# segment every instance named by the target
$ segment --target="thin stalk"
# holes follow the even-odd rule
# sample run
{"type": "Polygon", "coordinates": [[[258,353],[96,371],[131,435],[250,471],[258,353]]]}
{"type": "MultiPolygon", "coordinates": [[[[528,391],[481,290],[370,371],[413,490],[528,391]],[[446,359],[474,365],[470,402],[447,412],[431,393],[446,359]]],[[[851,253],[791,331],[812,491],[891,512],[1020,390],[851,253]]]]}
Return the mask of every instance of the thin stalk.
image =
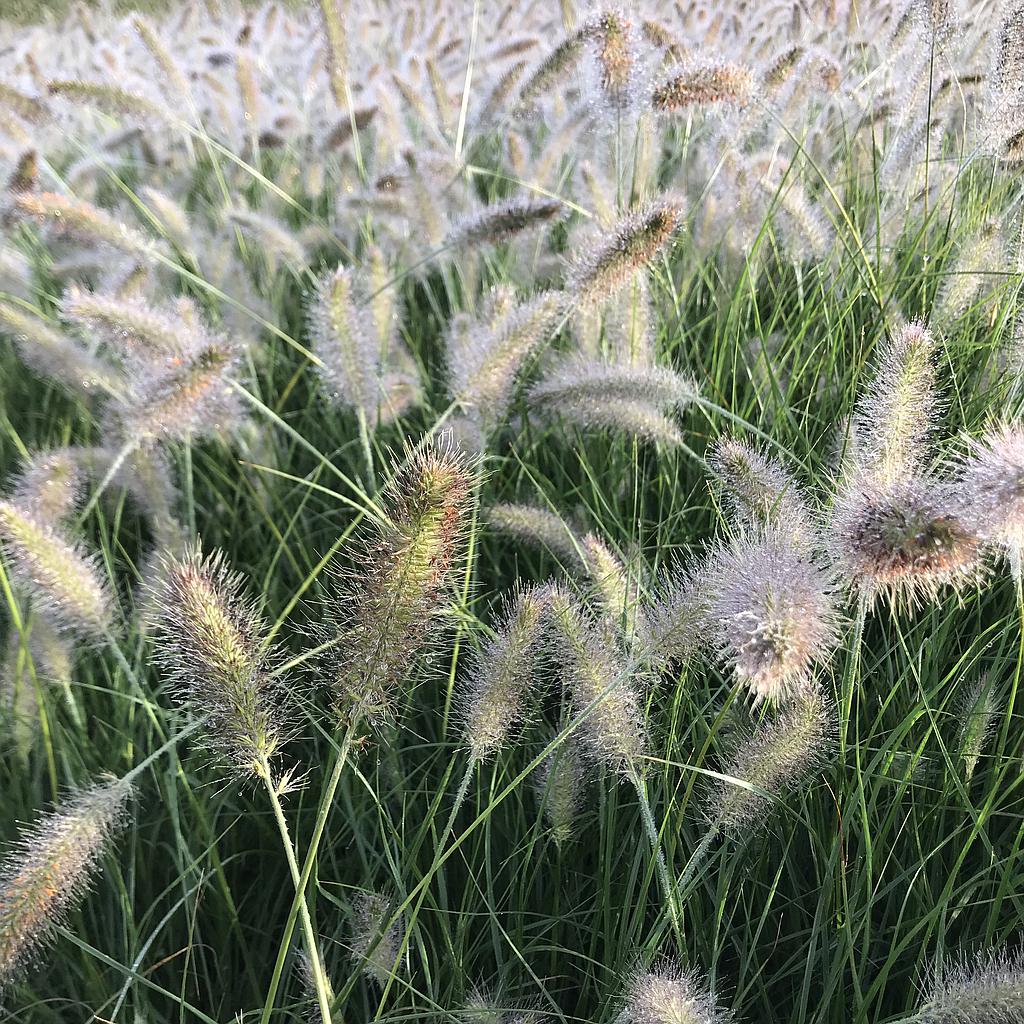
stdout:
{"type": "MultiPolygon", "coordinates": [[[[272,1013],[296,921],[304,901],[304,894],[317,859],[318,850],[342,775],[347,762],[348,754],[358,722],[353,722],[348,727],[342,739],[327,786],[321,798],[313,833],[296,887],[296,893],[289,912],[259,1024],[267,1024],[272,1013]]],[[[328,1024],[332,1018],[326,1017],[328,1024]]]]}
{"type": "Polygon", "coordinates": [[[330,985],[323,968],[320,956],[319,945],[305,898],[301,874],[297,863],[290,833],[279,797],[278,786],[274,783],[269,764],[265,758],[260,767],[260,776],[269,797],[281,838],[289,869],[299,902],[299,913],[311,967],[318,1005],[324,1024],[332,1024],[331,997],[330,985]]]}
{"type": "Polygon", "coordinates": [[[631,780],[636,790],[641,817],[650,842],[660,886],[669,911],[672,926],[678,944],[682,949],[682,934],[680,912],[676,894],[676,889],[671,882],[657,824],[647,797],[645,784],[638,772],[631,772],[631,780]]]}

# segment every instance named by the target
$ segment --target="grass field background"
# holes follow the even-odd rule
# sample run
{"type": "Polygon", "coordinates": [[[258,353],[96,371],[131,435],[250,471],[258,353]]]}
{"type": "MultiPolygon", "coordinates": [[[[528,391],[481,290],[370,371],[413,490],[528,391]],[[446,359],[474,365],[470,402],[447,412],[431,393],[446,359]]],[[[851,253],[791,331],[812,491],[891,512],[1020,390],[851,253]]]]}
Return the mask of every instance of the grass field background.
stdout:
{"type": "MultiPolygon", "coordinates": [[[[1006,561],[991,551],[970,584],[907,608],[877,601],[861,620],[856,589],[838,570],[839,640],[808,682],[835,706],[833,734],[809,780],[763,801],[763,827],[707,842],[707,810],[736,745],[780,703],[757,704],[713,650],[635,684],[648,741],[631,777],[589,756],[566,842],[554,841],[539,767],[550,752],[577,747],[584,726],[547,663],[533,714],[496,755],[469,770],[464,804],[456,796],[469,763],[462,711],[473,662],[515,587],[559,578],[596,609],[602,582],[574,559],[492,528],[488,509],[510,501],[540,507],[602,541],[623,576],[630,609],[653,607],[662,574],[742,532],[706,459],[715,440],[734,435],[785,462],[827,535],[849,418],[870,387],[885,339],[914,317],[932,324],[940,399],[927,459],[951,479],[969,438],[1019,414],[1021,213],[1014,139],[1019,85],[999,91],[1023,37],[1019,10],[987,4],[961,10],[956,31],[889,3],[804,13],[803,8],[575,11],[459,4],[355,6],[343,18],[346,63],[319,10],[194,11],[191,30],[156,15],[148,23],[193,92],[190,114],[167,67],[120,12],[25,34],[7,26],[0,80],[48,108],[35,122],[5,100],[4,179],[37,161],[27,195],[76,195],[151,240],[142,257],[87,226],[69,239],[10,187],[5,202],[3,303],[42,319],[127,375],[147,373],[119,350],[116,331],[86,330],[59,305],[75,282],[102,296],[131,296],[163,311],[186,295],[211,328],[246,341],[231,378],[242,414],[218,427],[146,442],[166,457],[177,536],[221,551],[259,601],[294,688],[288,699],[300,727],[281,759],[303,781],[282,803],[299,864],[325,822],[305,896],[317,932],[335,1020],[620,1021],[631,978],[666,961],[693,967],[738,1020],[811,1024],[1021,1020],[1020,972],[987,1008],[939,1011],[938,964],[1016,955],[1024,910],[1021,676],[1024,604],[1006,561]],[[462,560],[429,629],[434,657],[413,660],[389,721],[378,726],[348,717],[312,649],[338,577],[364,580],[361,546],[405,449],[451,426],[471,440],[473,396],[453,394],[450,339],[461,314],[482,314],[489,288],[510,285],[515,302],[564,285],[567,263],[601,241],[630,207],[663,194],[685,197],[685,223],[640,271],[652,303],[631,309],[648,324],[652,364],[692,379],[698,399],[659,413],[678,429],[679,444],[536,405],[529,390],[561,353],[612,344],[615,309],[599,305],[603,333],[573,307],[518,362],[507,415],[481,443],[462,560]],[[372,244],[384,250],[400,339],[414,367],[418,399],[378,427],[322,384],[309,317],[318,277],[340,265],[366,269],[372,244]],[[472,250],[453,241],[452,225],[522,195],[563,200],[556,226],[472,250]],[[642,105],[663,77],[722,65],[750,68],[750,96],[701,95],[683,109],[655,114],[642,105]],[[525,120],[512,114],[524,82],[559,42],[595,22],[572,66],[525,120]],[[648,67],[608,106],[609,16],[625,31],[627,58],[648,67]],[[370,954],[357,938],[369,892],[384,894],[391,929],[370,954]],[[674,923],[643,818],[649,806],[669,877],[683,880],[674,923]],[[182,237],[146,186],[170,197],[188,224],[182,237]],[[783,85],[769,74],[790,45],[803,47],[783,85]],[[45,79],[98,84],[92,91],[46,90],[45,79]],[[355,131],[333,146],[323,139],[351,116],[355,131]],[[640,31],[653,18],[679,47],[640,31]],[[969,733],[985,708],[980,757],[969,733]],[[339,756],[346,758],[336,793],[327,784],[339,756]],[[240,205],[266,222],[229,216],[240,205]]],[[[267,792],[209,763],[179,712],[144,625],[161,533],[149,496],[93,470],[60,532],[91,552],[115,609],[109,637],[67,640],[67,685],[51,685],[29,651],[47,582],[21,575],[10,535],[0,576],[8,647],[0,773],[0,833],[6,841],[77,787],[128,772],[167,745],[137,777],[125,828],[105,847],[91,886],[26,972],[0,994],[0,1021],[316,1021],[300,927],[287,928],[295,893],[267,792]]],[[[42,374],[8,319],[0,347],[0,473],[9,495],[34,453],[130,443],[112,406],[42,374]]],[[[10,900],[0,904],[0,959],[18,928],[10,900]]]]}

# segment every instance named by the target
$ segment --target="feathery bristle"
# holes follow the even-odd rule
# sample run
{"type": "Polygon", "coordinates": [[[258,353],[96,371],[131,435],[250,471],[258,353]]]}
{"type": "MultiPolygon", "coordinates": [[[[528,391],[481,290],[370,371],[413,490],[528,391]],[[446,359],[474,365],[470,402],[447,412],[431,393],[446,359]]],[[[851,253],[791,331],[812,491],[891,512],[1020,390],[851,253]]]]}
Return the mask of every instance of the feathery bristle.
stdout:
{"type": "Polygon", "coordinates": [[[965,959],[953,960],[937,965],[934,978],[928,988],[926,999],[915,1019],[922,1024],[1016,1024],[1024,1018],[1024,956],[1019,950],[1011,953],[991,953],[971,961],[965,959]]]}
{"type": "Polygon", "coordinates": [[[637,74],[638,51],[633,36],[633,25],[623,11],[610,9],[603,11],[585,25],[582,31],[585,38],[593,48],[601,99],[613,111],[624,111],[630,104],[634,91],[634,85],[637,74]]]}
{"type": "Polygon", "coordinates": [[[833,730],[834,710],[818,691],[809,691],[800,695],[772,718],[765,721],[746,739],[739,744],[721,773],[728,777],[716,783],[707,810],[707,817],[713,828],[730,833],[753,833],[767,822],[776,799],[805,785],[819,766],[833,730]],[[733,778],[747,785],[738,785],[733,778]]]}
{"type": "Polygon", "coordinates": [[[675,234],[682,225],[684,210],[681,200],[662,196],[648,205],[626,213],[606,236],[601,238],[575,262],[568,275],[567,291],[579,305],[585,305],[606,300],[615,294],[666,250],[675,234]]]}
{"type": "Polygon", "coordinates": [[[557,292],[547,292],[505,310],[496,307],[491,321],[469,331],[463,344],[449,347],[448,362],[452,393],[474,418],[486,429],[490,429],[504,418],[523,364],[536,349],[549,339],[551,331],[564,306],[564,296],[557,292]]]}
{"type": "Polygon", "coordinates": [[[55,524],[68,517],[75,508],[81,496],[83,482],[80,470],[68,448],[50,452],[44,451],[36,453],[23,467],[15,480],[11,493],[13,503],[32,512],[40,521],[55,524]]]}
{"type": "Polygon", "coordinates": [[[985,745],[994,730],[996,716],[999,710],[1000,698],[992,681],[984,675],[977,683],[968,690],[965,698],[961,701],[957,717],[961,723],[958,740],[959,751],[964,767],[965,778],[969,781],[973,776],[985,745]]]}
{"type": "Polygon", "coordinates": [[[504,743],[511,729],[524,719],[527,712],[526,703],[534,684],[541,644],[543,619],[546,608],[545,594],[537,587],[519,593],[505,611],[492,637],[473,658],[465,712],[465,733],[472,761],[479,761],[497,751],[504,743]]]}
{"type": "Polygon", "coordinates": [[[131,789],[128,784],[116,780],[96,784],[73,795],[58,809],[45,815],[21,833],[13,853],[6,858],[0,871],[0,988],[18,979],[37,958],[56,930],[89,890],[99,862],[124,822],[131,789]]]}
{"type": "Polygon", "coordinates": [[[854,416],[854,427],[857,443],[857,468],[869,472],[879,485],[902,482],[921,469],[928,438],[934,419],[937,402],[933,361],[934,341],[921,322],[913,321],[903,326],[882,343],[869,389],[858,404],[854,416]]]}
{"type": "Polygon", "coordinates": [[[551,585],[547,588],[552,620],[557,631],[557,646],[562,662],[565,683],[575,714],[586,717],[580,729],[593,757],[615,771],[627,774],[642,771],[640,760],[645,750],[642,713],[638,688],[623,655],[615,649],[605,632],[588,614],[578,600],[563,587],[551,585]]]}
{"type": "Polygon", "coordinates": [[[1021,561],[1024,556],[1024,429],[1018,424],[1005,423],[994,426],[979,439],[972,442],[970,451],[962,466],[960,483],[962,516],[973,528],[982,540],[1004,550],[1008,556],[1015,575],[1021,577],[1021,561]]]}
{"type": "Polygon", "coordinates": [[[117,394],[124,385],[116,369],[103,363],[73,339],[56,329],[51,322],[8,303],[0,302],[0,330],[11,335],[16,341],[19,354],[26,364],[37,373],[60,383],[70,390],[86,396],[98,393],[117,394]]]}
{"type": "Polygon", "coordinates": [[[558,44],[537,66],[521,87],[518,95],[517,110],[522,113],[532,110],[537,100],[550,94],[558,83],[572,71],[581,56],[586,41],[585,30],[579,30],[569,35],[558,44]]]}
{"type": "Polygon", "coordinates": [[[23,508],[11,501],[0,500],[0,543],[9,560],[13,579],[30,594],[41,612],[59,628],[100,638],[107,634],[113,622],[112,598],[98,573],[93,559],[83,553],[79,546],[61,535],[53,524],[40,517],[37,512],[23,508]]]}
{"type": "Polygon", "coordinates": [[[586,773],[585,765],[574,742],[571,738],[549,754],[538,770],[536,785],[538,796],[543,806],[545,820],[548,826],[548,834],[558,847],[562,847],[572,840],[578,830],[586,773]]]}
{"type": "Polygon", "coordinates": [[[757,700],[782,701],[809,686],[814,668],[828,656],[837,637],[836,613],[828,572],[813,561],[783,533],[774,531],[759,537],[739,537],[712,557],[709,566],[709,629],[714,633],[721,658],[732,668],[739,683],[747,688],[757,700]]]}
{"type": "Polygon", "coordinates": [[[629,1024],[727,1024],[732,1019],[730,1014],[717,1006],[714,997],[697,971],[690,969],[683,970],[670,963],[650,971],[637,974],[629,986],[624,1013],[629,1024]]]}
{"type": "Polygon", "coordinates": [[[418,656],[426,653],[440,627],[436,622],[455,579],[472,500],[473,469],[446,435],[429,440],[419,451],[410,451],[386,494],[388,522],[377,526],[358,563],[358,574],[334,596],[328,610],[328,632],[333,648],[327,666],[340,712],[353,720],[387,718],[394,710],[399,690],[412,672],[418,656]]]}
{"type": "Polygon", "coordinates": [[[829,547],[838,568],[869,604],[881,595],[894,604],[914,604],[924,599],[934,599],[944,586],[961,587],[978,579],[980,543],[971,525],[962,518],[950,485],[931,478],[916,476],[886,488],[876,487],[872,478],[851,480],[837,495],[829,531],[829,547]]]}
{"type": "Polygon", "coordinates": [[[705,645],[708,619],[707,569],[706,561],[692,567],[675,568],[665,573],[658,582],[653,600],[646,610],[640,646],[643,661],[653,673],[661,673],[670,667],[683,665],[705,645]]]}
{"type": "Polygon", "coordinates": [[[750,69],[742,65],[730,62],[691,61],[686,63],[683,70],[675,72],[655,88],[651,96],[651,105],[657,111],[668,113],[685,112],[697,106],[716,104],[733,104],[741,107],[752,101],[756,81],[750,69]]]}
{"type": "Polygon", "coordinates": [[[737,524],[746,527],[761,528],[770,526],[786,534],[795,543],[809,543],[814,535],[813,520],[795,482],[780,461],[735,438],[723,438],[715,443],[709,459],[710,465],[717,473],[737,524]]]}
{"type": "Polygon", "coordinates": [[[132,395],[123,403],[118,403],[117,411],[125,436],[148,441],[176,441],[229,431],[243,417],[240,400],[230,381],[240,362],[240,351],[227,337],[205,336],[193,351],[151,360],[140,366],[132,395]]]}
{"type": "Polygon", "coordinates": [[[638,581],[601,537],[591,531],[582,538],[581,545],[585,570],[593,586],[594,596],[605,620],[615,633],[619,634],[625,641],[631,642],[641,624],[642,613],[639,607],[638,581]]]}
{"type": "Polygon", "coordinates": [[[512,199],[482,207],[479,211],[463,219],[452,228],[449,238],[450,245],[473,247],[499,244],[527,231],[549,224],[560,216],[564,209],[562,202],[556,199],[529,198],[525,199],[512,199]]]}
{"type": "Polygon", "coordinates": [[[182,557],[165,561],[153,596],[156,633],[155,658],[171,683],[175,699],[189,712],[210,717],[200,734],[205,746],[242,779],[255,775],[269,780],[268,767],[287,735],[286,688],[281,678],[272,675],[276,653],[267,643],[265,624],[252,601],[244,594],[244,577],[231,571],[222,552],[217,551],[204,558],[198,545],[189,548],[182,557]]]}
{"type": "Polygon", "coordinates": [[[132,256],[151,258],[156,248],[152,241],[124,223],[114,219],[110,214],[83,200],[52,192],[19,194],[15,200],[15,209],[24,216],[35,219],[53,229],[56,233],[87,242],[99,242],[132,256]]]}
{"type": "Polygon", "coordinates": [[[181,305],[172,312],[156,308],[138,297],[124,298],[114,295],[87,291],[73,284],[65,292],[60,304],[62,318],[75,326],[86,335],[98,335],[121,354],[135,350],[154,355],[172,355],[197,348],[195,309],[191,308],[191,316],[182,316],[190,307],[181,305]]]}
{"type": "Polygon", "coordinates": [[[401,922],[397,921],[385,930],[386,925],[394,910],[393,901],[378,892],[363,892],[353,900],[353,908],[351,946],[353,958],[361,963],[363,972],[372,980],[383,987],[394,974],[400,950],[403,932],[401,922]]]}
{"type": "Polygon", "coordinates": [[[539,507],[522,504],[499,503],[491,506],[486,512],[485,517],[491,529],[532,543],[570,563],[578,563],[580,559],[580,543],[572,529],[559,515],[539,507]]]}

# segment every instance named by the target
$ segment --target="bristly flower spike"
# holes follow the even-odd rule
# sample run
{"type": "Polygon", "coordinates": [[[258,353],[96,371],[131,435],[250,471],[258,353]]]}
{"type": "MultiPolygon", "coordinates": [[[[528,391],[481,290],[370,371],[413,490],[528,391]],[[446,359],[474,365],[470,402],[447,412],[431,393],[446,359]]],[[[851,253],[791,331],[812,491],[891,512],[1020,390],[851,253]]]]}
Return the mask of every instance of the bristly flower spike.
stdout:
{"type": "Polygon", "coordinates": [[[629,1024],[729,1024],[733,1015],[720,1008],[698,972],[692,969],[683,970],[671,963],[646,972],[640,972],[633,979],[628,989],[624,1015],[629,1024]]]}
{"type": "Polygon", "coordinates": [[[12,501],[0,500],[0,544],[8,558],[13,579],[30,594],[41,613],[58,628],[98,639],[105,639],[112,625],[113,619],[111,595],[99,574],[94,560],[34,509],[27,509],[12,501]]]}
{"type": "Polygon", "coordinates": [[[776,798],[800,788],[808,782],[821,763],[834,729],[834,710],[818,691],[808,691],[784,707],[778,714],[760,724],[750,737],[738,745],[722,772],[727,777],[717,782],[707,808],[707,816],[713,832],[752,834],[768,822],[776,798]]]}
{"type": "Polygon", "coordinates": [[[126,805],[131,794],[131,784],[115,780],[96,784],[73,795],[58,809],[43,816],[20,836],[15,848],[0,868],[0,989],[19,978],[38,957],[42,949],[89,890],[99,862],[126,819],[126,805]]]}
{"type": "Polygon", "coordinates": [[[221,551],[204,557],[198,545],[189,548],[182,557],[164,561],[154,596],[155,657],[173,687],[174,698],[194,716],[209,716],[207,725],[199,732],[205,746],[240,779],[256,777],[269,782],[269,765],[288,734],[287,691],[281,677],[274,677],[275,652],[267,643],[265,624],[252,601],[245,595],[243,577],[231,571],[221,551]]]}
{"type": "Polygon", "coordinates": [[[750,68],[731,62],[718,62],[703,60],[690,60],[685,62],[682,70],[676,70],[652,91],[651,104],[654,110],[667,114],[681,112],[686,113],[699,106],[722,105],[744,106],[752,101],[755,89],[755,78],[750,68]]]}
{"type": "Polygon", "coordinates": [[[783,533],[773,530],[765,535],[739,536],[711,558],[708,568],[708,628],[716,641],[721,658],[732,669],[739,683],[750,691],[756,701],[782,702],[810,686],[814,669],[830,654],[837,637],[837,617],[829,574],[783,533]]]}
{"type": "Polygon", "coordinates": [[[683,222],[684,208],[680,199],[664,196],[626,214],[611,230],[580,257],[572,267],[568,276],[567,290],[577,303],[584,306],[608,300],[665,251],[683,222]]]}
{"type": "Polygon", "coordinates": [[[978,957],[973,962],[963,959],[947,961],[936,966],[934,979],[928,987],[924,1001],[915,1019],[920,1024],[1017,1024],[1024,1016],[1024,954],[1017,950],[1011,953],[994,952],[978,957]]]}
{"type": "Polygon", "coordinates": [[[558,199],[535,198],[515,198],[488,205],[457,223],[449,234],[449,245],[473,247],[497,245],[527,231],[541,227],[554,221],[563,213],[564,205],[558,199]]]}
{"type": "Polygon", "coordinates": [[[418,450],[409,450],[384,496],[388,520],[376,525],[357,564],[357,572],[339,588],[328,605],[326,641],[330,646],[326,670],[331,680],[340,713],[351,721],[387,718],[394,712],[398,694],[420,656],[430,648],[441,628],[436,621],[454,584],[471,506],[474,469],[446,434],[426,441],[418,450]]]}
{"type": "Polygon", "coordinates": [[[561,660],[566,688],[576,715],[586,716],[580,730],[593,759],[626,776],[634,777],[642,772],[641,759],[646,749],[639,690],[626,659],[615,647],[600,624],[592,619],[579,601],[563,586],[549,585],[548,596],[551,619],[557,635],[556,644],[561,660]]]}
{"type": "Polygon", "coordinates": [[[812,546],[815,533],[813,519],[796,483],[781,462],[738,439],[726,438],[716,441],[708,462],[717,475],[728,502],[735,526],[758,530],[773,526],[800,546],[812,546]]]}
{"type": "Polygon", "coordinates": [[[383,987],[394,974],[402,944],[403,930],[400,920],[387,927],[387,923],[394,911],[393,901],[380,893],[369,891],[359,895],[353,902],[353,918],[351,944],[353,958],[362,964],[363,971],[368,978],[383,987]]]}
{"type": "Polygon", "coordinates": [[[547,600],[543,591],[535,587],[520,592],[509,604],[495,632],[473,659],[465,711],[465,735],[473,762],[482,760],[499,749],[513,727],[524,719],[535,678],[547,600]]]}
{"type": "Polygon", "coordinates": [[[992,427],[979,439],[971,443],[970,450],[962,465],[960,483],[962,515],[974,528],[981,539],[1006,553],[1015,579],[1021,580],[1024,555],[1024,428],[1019,424],[1004,423],[992,427]]]}

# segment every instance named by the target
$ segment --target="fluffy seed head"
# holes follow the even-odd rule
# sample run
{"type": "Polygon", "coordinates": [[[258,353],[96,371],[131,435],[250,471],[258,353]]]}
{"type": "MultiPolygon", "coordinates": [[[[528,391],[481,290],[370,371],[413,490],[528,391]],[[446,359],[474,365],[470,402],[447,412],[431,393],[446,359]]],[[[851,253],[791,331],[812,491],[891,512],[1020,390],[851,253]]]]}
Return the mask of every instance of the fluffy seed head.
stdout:
{"type": "Polygon", "coordinates": [[[1024,1016],[1024,957],[1019,950],[1012,953],[992,953],[971,962],[964,959],[949,961],[938,966],[917,1019],[922,1024],[1017,1024],[1024,1016]]]}
{"type": "Polygon", "coordinates": [[[625,1013],[630,1024],[728,1024],[732,1015],[719,1008],[701,976],[693,969],[682,970],[674,965],[664,965],[654,970],[636,974],[628,989],[625,1013]]]}
{"type": "Polygon", "coordinates": [[[70,515],[80,500],[83,482],[80,470],[70,450],[63,449],[49,452],[43,451],[34,455],[22,469],[14,483],[11,496],[14,503],[32,512],[43,522],[56,523],[70,515]]]}
{"type": "Polygon", "coordinates": [[[737,525],[754,528],[773,527],[790,537],[796,543],[808,543],[813,536],[812,518],[795,482],[780,461],[739,440],[726,438],[715,442],[709,461],[718,475],[737,525]]]}
{"type": "Polygon", "coordinates": [[[633,92],[632,87],[636,77],[638,55],[631,22],[621,10],[605,10],[586,24],[582,31],[585,37],[593,47],[601,98],[613,112],[628,108],[633,92]]]}
{"type": "Polygon", "coordinates": [[[380,347],[364,310],[357,303],[357,282],[352,270],[340,267],[320,279],[310,311],[309,319],[314,351],[322,364],[318,370],[330,394],[341,403],[366,414],[371,424],[376,422],[380,396],[380,347]]]}
{"type": "Polygon", "coordinates": [[[561,660],[564,682],[576,715],[586,715],[581,731],[592,756],[615,771],[626,774],[641,771],[640,760],[645,748],[639,689],[623,655],[616,649],[599,623],[594,621],[575,597],[562,586],[548,586],[548,598],[552,622],[557,636],[555,647],[561,660]]]}
{"type": "Polygon", "coordinates": [[[491,506],[486,513],[487,522],[492,529],[534,544],[571,564],[579,563],[580,541],[576,538],[572,528],[558,515],[543,508],[522,504],[500,503],[491,506]]]}
{"type": "Polygon", "coordinates": [[[456,575],[470,509],[473,471],[465,458],[445,434],[426,442],[418,451],[407,451],[405,461],[385,494],[388,521],[377,525],[359,560],[358,573],[345,581],[328,606],[328,639],[333,643],[327,666],[340,712],[353,720],[386,718],[394,709],[397,692],[410,674],[419,654],[427,652],[440,630],[437,620],[456,575]]]}
{"type": "Polygon", "coordinates": [[[508,201],[488,205],[456,224],[449,236],[451,245],[473,247],[499,244],[513,237],[553,221],[560,216],[564,208],[560,201],[546,198],[509,199],[508,201]]]}
{"type": "Polygon", "coordinates": [[[103,363],[73,339],[58,330],[48,321],[11,304],[0,302],[0,329],[15,339],[19,354],[26,364],[37,373],[57,381],[71,391],[84,395],[92,395],[98,392],[117,394],[124,384],[115,369],[103,363]]]}
{"type": "Polygon", "coordinates": [[[731,104],[744,107],[753,98],[755,83],[754,75],[748,67],[731,62],[693,61],[674,73],[655,88],[651,96],[651,105],[657,111],[669,113],[690,111],[693,107],[717,104],[731,104]]]}
{"type": "Polygon", "coordinates": [[[579,304],[586,305],[606,300],[615,294],[639,272],[651,264],[667,247],[682,224],[684,209],[681,200],[663,197],[622,217],[612,230],[601,238],[573,264],[568,277],[567,290],[579,304]]]}
{"type": "Polygon", "coordinates": [[[115,780],[96,784],[75,794],[60,808],[43,816],[19,836],[15,847],[0,867],[0,988],[19,978],[89,889],[99,861],[124,822],[126,805],[131,793],[130,785],[115,780]]]}
{"type": "Polygon", "coordinates": [[[880,485],[898,482],[920,470],[934,419],[937,402],[933,361],[934,341],[922,323],[913,321],[904,325],[882,343],[873,376],[866,393],[858,404],[853,421],[856,438],[857,468],[869,472],[880,485]]]}
{"type": "Polygon", "coordinates": [[[578,62],[586,41],[585,30],[580,30],[566,37],[541,61],[520,88],[516,111],[523,113],[532,109],[537,99],[549,94],[562,78],[568,75],[578,62]]]}
{"type": "Polygon", "coordinates": [[[280,679],[271,675],[275,660],[275,651],[266,644],[266,627],[254,604],[245,596],[243,577],[231,571],[221,551],[204,557],[198,545],[188,548],[182,557],[164,561],[154,596],[155,658],[171,683],[176,701],[195,715],[209,715],[209,722],[200,733],[206,747],[239,778],[268,777],[269,763],[286,737],[285,710],[287,694],[280,679]]]}
{"type": "Polygon", "coordinates": [[[900,484],[878,489],[871,478],[854,478],[837,494],[829,536],[829,547],[839,569],[869,604],[881,595],[895,605],[934,599],[944,586],[961,587],[978,578],[980,542],[972,527],[962,517],[947,484],[927,477],[910,477],[900,484]]]}
{"type": "Polygon", "coordinates": [[[749,690],[757,701],[782,701],[809,685],[814,668],[829,654],[836,638],[836,613],[828,573],[790,542],[787,535],[774,531],[760,537],[739,537],[712,558],[709,567],[709,627],[716,639],[721,659],[733,669],[738,682],[749,690]]]}
{"type": "Polygon", "coordinates": [[[549,754],[539,769],[536,785],[538,796],[542,803],[549,834],[558,847],[562,847],[572,840],[578,829],[580,812],[583,801],[583,790],[586,779],[586,766],[580,752],[571,738],[549,754]]]}
{"type": "Polygon", "coordinates": [[[962,494],[963,518],[968,521],[984,541],[1004,549],[1009,556],[1015,572],[1019,574],[1021,557],[1024,552],[1024,429],[1018,424],[1000,424],[987,431],[983,437],[973,443],[962,468],[960,487],[962,494]]]}
{"type": "Polygon", "coordinates": [[[24,508],[11,501],[0,500],[0,543],[8,560],[14,580],[30,594],[39,610],[55,625],[70,632],[103,638],[112,624],[112,599],[97,570],[94,560],[35,511],[24,508]]]}
{"type": "Polygon", "coordinates": [[[87,336],[97,336],[109,344],[120,354],[132,352],[166,356],[191,350],[198,346],[195,320],[180,313],[188,308],[195,315],[194,307],[181,307],[175,311],[157,309],[142,299],[88,291],[72,284],[61,299],[61,317],[87,336]]]}
{"type": "Polygon", "coordinates": [[[493,636],[473,658],[465,717],[465,733],[472,760],[479,761],[497,751],[505,741],[511,729],[524,718],[527,712],[526,704],[534,684],[546,602],[543,591],[533,588],[522,592],[510,602],[493,636]]]}
{"type": "Polygon", "coordinates": [[[707,815],[712,827],[728,833],[752,832],[767,822],[777,797],[804,786],[813,775],[821,761],[833,730],[834,711],[824,697],[815,690],[800,695],[773,718],[765,721],[746,739],[738,745],[722,773],[731,778],[721,780],[716,784],[707,808],[707,815]],[[739,785],[731,779],[737,779],[747,785],[739,785]]]}
{"type": "Polygon", "coordinates": [[[683,665],[705,645],[708,618],[707,567],[704,563],[691,567],[676,568],[666,572],[655,588],[655,597],[646,611],[640,648],[644,662],[654,674],[659,674],[674,665],[683,665]]]}
{"type": "Polygon", "coordinates": [[[134,229],[112,217],[104,211],[86,201],[56,193],[22,193],[15,198],[15,209],[23,216],[34,219],[46,225],[59,234],[86,242],[100,242],[132,256],[151,258],[154,250],[153,243],[134,229]]]}
{"type": "Polygon", "coordinates": [[[125,435],[148,441],[175,441],[229,431],[242,417],[240,401],[230,381],[240,363],[240,352],[236,345],[226,337],[207,336],[194,351],[146,361],[140,366],[133,392],[125,402],[118,404],[117,411],[125,435]]]}
{"type": "Polygon", "coordinates": [[[476,327],[470,328],[464,339],[452,339],[448,355],[449,374],[453,393],[472,416],[490,430],[505,418],[523,364],[535,350],[547,341],[564,305],[564,297],[559,292],[547,292],[506,309],[499,306],[493,309],[493,315],[476,327]]]}
{"type": "Polygon", "coordinates": [[[362,964],[362,968],[367,977],[383,987],[395,973],[403,932],[401,921],[397,921],[388,928],[387,923],[394,910],[393,901],[377,892],[366,892],[359,895],[353,902],[351,947],[353,958],[362,964]]]}
{"type": "Polygon", "coordinates": [[[964,765],[965,778],[969,781],[973,776],[985,745],[994,729],[1000,703],[1000,699],[995,686],[989,677],[983,676],[977,683],[970,687],[960,705],[957,717],[961,723],[959,735],[959,745],[960,757],[964,765]]]}

